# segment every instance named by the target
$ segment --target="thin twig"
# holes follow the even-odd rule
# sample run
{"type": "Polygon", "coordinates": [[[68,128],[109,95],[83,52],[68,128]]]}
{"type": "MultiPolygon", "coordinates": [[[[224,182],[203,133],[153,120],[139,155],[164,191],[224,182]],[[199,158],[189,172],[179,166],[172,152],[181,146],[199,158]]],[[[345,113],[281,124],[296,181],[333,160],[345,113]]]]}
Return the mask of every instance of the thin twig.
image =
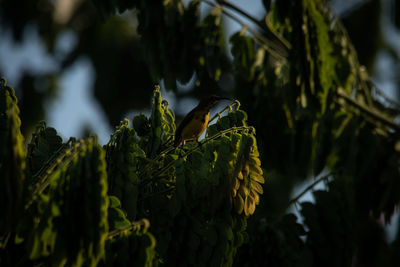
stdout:
{"type": "MultiPolygon", "coordinates": [[[[199,148],[206,143],[207,143],[223,135],[228,133],[233,132],[244,130],[250,130],[254,129],[253,127],[249,126],[241,126],[239,127],[232,127],[228,129],[221,131],[213,136],[205,139],[196,146],[192,148],[182,155],[182,157],[186,157],[187,156],[199,148]]],[[[158,177],[170,168],[179,158],[174,160],[173,160],[154,174],[152,174],[149,176],[158,177]]],[[[156,180],[156,179],[152,178],[154,179],[147,179],[142,182],[142,185],[145,185],[156,180]]]]}
{"type": "MultiPolygon", "coordinates": [[[[43,177],[41,177],[40,181],[37,185],[32,194],[31,198],[27,204],[25,205],[25,209],[29,209],[29,208],[37,198],[37,196],[41,194],[49,185],[50,184],[49,179],[52,175],[54,173],[54,169],[58,168],[62,165],[63,166],[67,166],[73,160],[75,156],[79,154],[80,150],[77,149],[82,145],[82,142],[78,142],[75,144],[70,148],[65,150],[63,154],[58,157],[54,162],[46,171],[46,172],[43,177]],[[67,158],[66,160],[64,159],[67,158]]],[[[92,140],[91,136],[88,140],[92,140]]]]}
{"type": "Polygon", "coordinates": [[[363,104],[358,102],[351,97],[346,94],[343,90],[339,89],[337,92],[337,95],[345,100],[352,105],[356,107],[360,110],[366,113],[375,119],[392,128],[396,130],[400,130],[400,126],[396,124],[396,123],[377,111],[371,107],[366,106],[363,104]]]}
{"type": "MultiPolygon", "coordinates": [[[[202,142],[199,142],[199,144],[193,148],[192,148],[185,153],[184,153],[182,157],[185,157],[192,153],[206,143],[207,143],[218,138],[219,137],[227,133],[232,132],[238,131],[241,130],[250,129],[253,127],[244,126],[240,126],[242,127],[233,127],[226,130],[220,132],[211,137],[206,139],[202,142]]],[[[156,177],[162,174],[170,168],[178,159],[172,161],[155,174],[156,177]]]]}
{"type": "Polygon", "coordinates": [[[237,100],[235,100],[235,101],[227,106],[219,112],[212,117],[209,121],[208,124],[209,124],[215,119],[225,112],[225,111],[229,109],[230,111],[235,104],[237,106],[236,109],[237,110],[239,110],[240,104],[241,103],[237,100]]]}
{"type": "Polygon", "coordinates": [[[40,169],[34,176],[33,174],[33,178],[41,176],[47,169],[56,158],[57,157],[59,156],[60,152],[64,150],[65,148],[69,146],[69,145],[74,139],[75,138],[70,138],[66,143],[61,145],[59,149],[55,152],[53,154],[40,169]]]}
{"type": "Polygon", "coordinates": [[[316,180],[304,190],[297,196],[293,199],[289,201],[289,206],[295,203],[310,190],[316,185],[322,181],[326,180],[332,176],[332,173],[328,173],[330,174],[323,176],[316,180]]]}
{"type": "MultiPolygon", "coordinates": [[[[218,117],[227,110],[231,110],[234,105],[236,105],[236,110],[239,110],[240,104],[241,103],[237,100],[235,100],[235,101],[227,106],[219,112],[212,117],[209,121],[208,124],[218,117]]],[[[156,162],[158,162],[163,156],[168,154],[170,152],[176,148],[174,146],[170,146],[161,152],[154,160],[156,162]]],[[[144,169],[142,173],[146,173],[153,165],[149,164],[144,169]]],[[[194,148],[192,149],[197,149],[199,146],[203,144],[202,142],[201,144],[194,148]]],[[[141,176],[143,175],[138,175],[141,176]]],[[[147,181],[146,184],[148,183],[147,181]]]]}
{"type": "MultiPolygon", "coordinates": [[[[277,33],[269,28],[268,24],[264,24],[243,10],[239,8],[235,5],[225,0],[217,0],[218,3],[231,9],[237,12],[256,24],[268,34],[270,34],[280,42],[287,50],[291,49],[291,44],[285,39],[277,33]]],[[[279,47],[275,47],[275,48],[279,50],[279,47]]]]}
{"type": "Polygon", "coordinates": [[[284,61],[286,60],[287,52],[283,55],[280,54],[273,49],[271,49],[272,47],[268,39],[261,35],[255,30],[250,27],[239,18],[215,3],[208,0],[200,0],[203,2],[209,5],[216,7],[220,7],[223,13],[227,16],[235,21],[240,24],[254,36],[254,40],[266,50],[268,51],[271,56],[278,60],[282,60],[284,61]]]}
{"type": "Polygon", "coordinates": [[[70,153],[70,157],[68,161],[64,161],[66,154],[64,154],[57,160],[55,164],[48,169],[47,170],[46,174],[42,177],[41,181],[37,185],[32,194],[31,198],[27,204],[25,206],[25,210],[29,209],[30,207],[37,198],[37,196],[41,194],[49,185],[50,184],[49,179],[54,172],[52,171],[56,168],[59,167],[60,163],[66,164],[70,164],[69,163],[72,159],[79,151],[74,153],[70,153]]]}
{"type": "Polygon", "coordinates": [[[120,234],[124,232],[132,230],[139,229],[143,226],[145,229],[146,231],[149,226],[150,225],[148,220],[146,219],[141,219],[143,220],[133,222],[132,221],[130,225],[117,229],[116,229],[108,233],[107,239],[111,239],[120,234]]]}
{"type": "Polygon", "coordinates": [[[165,155],[169,153],[170,151],[174,150],[175,147],[172,145],[171,146],[167,148],[161,152],[160,153],[154,160],[155,161],[157,161],[165,155]]]}

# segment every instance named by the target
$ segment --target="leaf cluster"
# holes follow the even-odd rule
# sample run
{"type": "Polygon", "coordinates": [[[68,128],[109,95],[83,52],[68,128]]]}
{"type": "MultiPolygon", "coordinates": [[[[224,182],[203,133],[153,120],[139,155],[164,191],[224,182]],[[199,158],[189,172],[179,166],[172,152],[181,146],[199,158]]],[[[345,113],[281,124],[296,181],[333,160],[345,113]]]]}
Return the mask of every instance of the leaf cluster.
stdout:
{"type": "Polygon", "coordinates": [[[54,266],[96,266],[100,264],[106,264],[111,266],[120,260],[115,254],[115,246],[128,246],[137,254],[137,262],[143,265],[153,263],[155,255],[155,240],[146,228],[137,227],[137,223],[129,221],[117,197],[108,196],[106,150],[99,145],[95,136],[80,140],[71,139],[64,144],[54,128],[47,127],[44,122],[39,124],[26,149],[23,143],[23,137],[20,131],[20,123],[16,97],[12,88],[7,86],[2,78],[0,90],[2,130],[1,135],[3,153],[0,161],[2,192],[3,199],[0,234],[1,242],[0,264],[6,266],[33,266],[39,264],[54,266]]]}
{"type": "Polygon", "coordinates": [[[385,98],[370,80],[364,67],[359,64],[356,53],[342,24],[325,1],[279,1],[272,4],[267,22],[293,45],[287,61],[272,62],[265,49],[252,38],[242,33],[238,33],[232,37],[236,86],[236,92],[240,97],[260,138],[260,152],[270,181],[264,202],[256,216],[252,217],[248,227],[251,239],[239,256],[238,262],[246,263],[249,258],[256,257],[258,261],[265,260],[267,266],[350,266],[357,264],[369,266],[396,266],[398,261],[393,253],[397,250],[396,240],[392,245],[385,241],[383,226],[390,221],[399,202],[399,189],[398,153],[396,146],[398,139],[398,125],[394,122],[399,110],[395,103],[385,98]],[[300,213],[305,222],[301,226],[294,220],[283,228],[281,222],[285,221],[287,209],[294,202],[290,202],[290,194],[296,183],[324,174],[332,181],[326,184],[326,191],[315,191],[315,203],[302,203],[300,213]],[[280,243],[279,254],[271,247],[280,243]],[[305,243],[297,242],[300,236],[305,239],[305,243]],[[279,236],[278,240],[273,240],[270,236],[279,236]],[[261,230],[259,225],[264,223],[265,227],[261,230]],[[382,105],[382,99],[388,102],[382,105]]]}
{"type": "MultiPolygon", "coordinates": [[[[264,181],[260,164],[254,128],[247,126],[247,114],[238,108],[238,101],[230,105],[228,115],[222,117],[208,130],[206,139],[198,144],[189,143],[182,147],[174,148],[171,143],[175,130],[174,114],[168,107],[168,102],[162,100],[160,90],[156,86],[150,118],[140,115],[133,119],[133,128],[129,126],[129,120],[122,121],[110,138],[109,142],[102,148],[94,136],[79,140],[71,139],[64,143],[55,130],[43,122],[38,125],[26,152],[22,142],[14,144],[14,148],[24,153],[21,162],[28,165],[23,170],[21,177],[14,176],[15,170],[12,164],[9,176],[1,177],[1,181],[17,179],[20,192],[19,199],[9,195],[6,200],[19,200],[13,224],[2,228],[2,246],[0,262],[8,265],[21,264],[31,265],[42,264],[57,266],[108,266],[136,264],[142,266],[150,266],[162,263],[169,265],[232,265],[238,248],[247,240],[246,228],[248,216],[254,213],[263,192],[261,185],[264,181]]],[[[6,108],[3,117],[6,121],[14,120],[19,121],[18,113],[12,113],[17,104],[11,87],[2,86],[2,108],[6,108]]],[[[15,133],[22,138],[17,124],[8,124],[11,130],[10,138],[15,133]]],[[[14,158],[9,156],[2,159],[1,166],[14,158]]]]}

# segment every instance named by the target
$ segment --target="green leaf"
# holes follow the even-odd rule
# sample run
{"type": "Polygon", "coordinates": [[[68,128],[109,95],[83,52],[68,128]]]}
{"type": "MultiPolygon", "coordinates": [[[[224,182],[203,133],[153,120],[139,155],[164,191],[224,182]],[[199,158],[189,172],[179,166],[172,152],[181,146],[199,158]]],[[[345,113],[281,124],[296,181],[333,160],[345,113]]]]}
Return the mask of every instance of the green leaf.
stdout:
{"type": "Polygon", "coordinates": [[[108,219],[109,229],[110,231],[128,226],[132,223],[126,218],[126,214],[124,212],[121,208],[121,204],[119,200],[119,199],[114,196],[109,196],[110,204],[109,208],[108,209],[108,219]]]}
{"type": "Polygon", "coordinates": [[[45,122],[40,122],[37,126],[35,131],[32,136],[30,143],[28,144],[27,163],[28,180],[26,182],[32,185],[38,182],[37,179],[49,166],[62,152],[68,146],[63,146],[62,138],[58,135],[56,129],[49,127],[47,127],[45,122]]]}
{"type": "Polygon", "coordinates": [[[234,34],[230,39],[230,41],[232,44],[231,52],[234,58],[233,64],[235,68],[235,72],[242,78],[246,80],[253,80],[255,72],[254,65],[256,52],[255,44],[255,40],[251,37],[245,36],[242,31],[234,34]]]}
{"type": "Polygon", "coordinates": [[[78,141],[65,151],[66,155],[58,164],[50,175],[48,193],[42,195],[33,205],[35,211],[32,221],[39,221],[33,228],[29,238],[29,250],[31,260],[52,255],[52,257],[45,259],[50,263],[56,265],[64,264],[80,266],[85,263],[91,266],[97,265],[105,253],[104,247],[108,231],[107,213],[109,200],[107,196],[107,176],[103,149],[98,145],[95,138],[78,141]]]}
{"type": "Polygon", "coordinates": [[[106,254],[105,261],[101,262],[100,266],[107,266],[111,267],[116,266],[152,266],[156,265],[156,241],[153,235],[146,231],[142,231],[135,233],[136,232],[131,232],[127,234],[123,234],[119,236],[107,241],[106,250],[106,254]]]}
{"type": "Polygon", "coordinates": [[[7,236],[15,228],[17,221],[17,217],[21,209],[22,200],[23,184],[25,179],[26,157],[26,153],[24,145],[24,138],[21,133],[20,129],[21,123],[19,116],[19,110],[16,97],[12,88],[6,85],[5,79],[1,78],[0,81],[0,175],[0,212],[2,215],[0,219],[0,247],[4,246],[3,241],[6,242],[7,236]]]}
{"type": "Polygon", "coordinates": [[[330,266],[342,266],[351,265],[353,258],[355,238],[356,238],[354,229],[355,221],[354,212],[350,192],[350,184],[341,177],[335,177],[336,181],[329,183],[329,191],[314,191],[315,200],[315,204],[308,202],[302,203],[302,208],[301,212],[305,219],[305,223],[309,230],[307,234],[307,239],[306,243],[314,254],[314,266],[320,266],[326,264],[330,266]]]}
{"type": "Polygon", "coordinates": [[[127,217],[131,220],[135,220],[137,212],[138,186],[138,169],[145,164],[145,152],[139,147],[139,142],[136,138],[134,129],[128,127],[129,122],[127,120],[120,125],[112,136],[109,142],[105,147],[106,153],[107,170],[108,178],[109,194],[114,195],[121,200],[121,206],[127,213],[127,217]]]}
{"type": "Polygon", "coordinates": [[[132,123],[134,128],[138,135],[138,136],[142,137],[148,135],[150,132],[151,125],[147,118],[144,114],[140,114],[140,115],[134,117],[132,123]]]}
{"type": "Polygon", "coordinates": [[[121,203],[119,199],[117,197],[113,196],[108,195],[110,196],[108,196],[109,200],[109,208],[119,208],[121,207],[121,203]]]}

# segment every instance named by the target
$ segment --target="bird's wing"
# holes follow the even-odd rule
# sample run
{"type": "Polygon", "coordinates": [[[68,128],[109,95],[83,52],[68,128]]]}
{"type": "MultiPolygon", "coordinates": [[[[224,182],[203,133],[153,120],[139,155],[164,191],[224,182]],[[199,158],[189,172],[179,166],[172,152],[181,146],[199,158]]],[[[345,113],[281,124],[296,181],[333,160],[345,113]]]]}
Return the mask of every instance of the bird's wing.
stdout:
{"type": "Polygon", "coordinates": [[[174,146],[178,146],[182,140],[181,139],[181,134],[183,130],[184,127],[188,125],[188,124],[193,118],[194,117],[196,108],[195,108],[189,112],[184,118],[180,124],[175,132],[175,135],[174,146]]]}

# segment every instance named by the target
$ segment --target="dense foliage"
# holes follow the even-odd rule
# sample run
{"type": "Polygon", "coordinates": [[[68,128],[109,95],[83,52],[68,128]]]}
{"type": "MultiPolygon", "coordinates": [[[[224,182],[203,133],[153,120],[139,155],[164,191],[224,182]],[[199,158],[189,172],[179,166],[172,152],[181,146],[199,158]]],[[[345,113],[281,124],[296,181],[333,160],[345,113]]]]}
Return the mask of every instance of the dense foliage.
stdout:
{"type": "Polygon", "coordinates": [[[159,89],[154,90],[152,111],[150,118],[140,115],[133,119],[133,128],[129,127],[129,121],[125,120],[118,126],[109,143],[102,148],[94,136],[80,140],[71,139],[64,144],[55,130],[42,123],[38,125],[26,152],[20,134],[17,102],[13,89],[2,80],[1,95],[3,112],[2,119],[6,121],[7,128],[2,133],[4,152],[13,151],[2,158],[1,166],[7,167],[2,176],[2,195],[8,196],[4,199],[1,234],[2,242],[1,263],[5,265],[33,265],[41,263],[54,266],[141,265],[151,266],[162,262],[168,265],[206,264],[217,265],[232,265],[237,249],[244,243],[247,217],[254,213],[263,192],[261,184],[265,182],[261,170],[254,129],[246,124],[247,117],[236,102],[229,106],[230,112],[209,128],[206,139],[200,144],[188,144],[182,148],[174,148],[170,141],[175,129],[174,114],[168,107],[168,102],[162,101],[159,89]],[[19,192],[15,195],[5,195],[9,192],[19,192]],[[18,160],[19,165],[8,163],[18,160]]]}
{"type": "MultiPolygon", "coordinates": [[[[171,143],[175,130],[175,116],[157,87],[153,92],[150,116],[140,115],[120,123],[105,146],[101,147],[93,136],[80,140],[71,139],[64,143],[53,128],[40,123],[25,149],[16,97],[13,90],[1,79],[0,110],[0,215],[0,265],[131,265],[292,266],[400,266],[400,237],[398,233],[388,242],[384,227],[396,212],[400,199],[400,164],[399,127],[395,120],[400,113],[400,105],[386,97],[373,84],[365,67],[360,64],[356,51],[343,25],[325,0],[262,1],[267,11],[262,21],[257,20],[228,1],[194,1],[100,0],[95,2],[83,1],[67,22],[56,22],[76,31],[80,38],[74,51],[61,61],[64,67],[73,63],[82,53],[86,53],[98,71],[95,93],[115,125],[130,105],[141,110],[152,93],[152,83],[162,79],[166,89],[181,95],[179,84],[188,82],[190,94],[196,96],[212,93],[231,94],[241,101],[244,112],[236,101],[227,107],[228,112],[207,129],[206,138],[199,144],[191,141],[182,148],[172,148],[171,143]],[[230,54],[227,47],[223,23],[228,16],[243,27],[229,38],[230,54]],[[324,183],[324,189],[313,191],[314,202],[299,202],[300,197],[319,183],[324,183]],[[303,193],[293,198],[293,189],[303,181],[310,184],[303,193]],[[300,218],[287,211],[294,206],[299,209],[300,218]],[[241,18],[247,18],[252,24],[245,25],[241,18]]],[[[40,31],[49,31],[56,36],[62,27],[47,28],[50,10],[43,8],[38,25],[40,31]]],[[[16,36],[21,33],[21,20],[13,24],[16,36]]],[[[12,13],[7,13],[3,20],[13,21],[12,13]]],[[[50,48],[53,44],[54,37],[48,39],[50,48]]]]}

